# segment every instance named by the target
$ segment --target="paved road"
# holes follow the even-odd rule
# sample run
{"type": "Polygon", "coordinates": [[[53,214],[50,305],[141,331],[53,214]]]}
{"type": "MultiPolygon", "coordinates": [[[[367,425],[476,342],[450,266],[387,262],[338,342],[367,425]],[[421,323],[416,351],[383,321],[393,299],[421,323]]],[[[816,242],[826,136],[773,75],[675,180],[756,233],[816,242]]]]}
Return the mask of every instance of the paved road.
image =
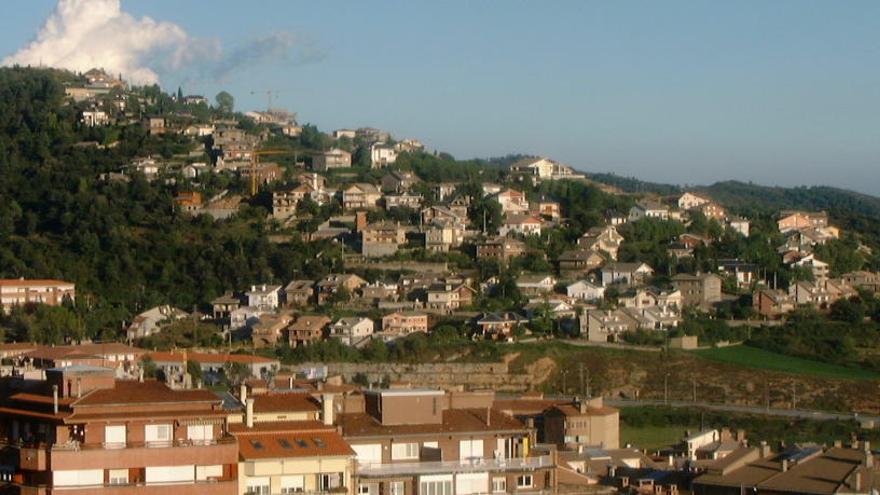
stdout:
{"type": "Polygon", "coordinates": [[[620,407],[625,406],[661,406],[666,405],[677,408],[698,408],[717,411],[745,413],[785,417],[825,420],[857,420],[863,422],[873,422],[875,426],[880,425],[880,416],[849,413],[819,411],[800,409],[790,409],[768,408],[752,406],[725,404],[717,404],[701,402],[681,401],[670,400],[668,404],[661,400],[649,400],[615,399],[607,398],[603,401],[609,405],[620,407]]]}

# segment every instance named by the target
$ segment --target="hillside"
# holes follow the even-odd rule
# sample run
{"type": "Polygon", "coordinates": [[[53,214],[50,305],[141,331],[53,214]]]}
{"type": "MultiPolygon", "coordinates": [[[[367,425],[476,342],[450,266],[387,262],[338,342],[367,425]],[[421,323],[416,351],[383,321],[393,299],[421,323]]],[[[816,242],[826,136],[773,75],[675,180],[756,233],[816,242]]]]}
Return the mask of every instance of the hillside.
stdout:
{"type": "MultiPolygon", "coordinates": [[[[220,105],[193,108],[155,87],[129,88],[88,104],[65,97],[64,82],[76,77],[60,71],[0,68],[0,197],[11,199],[0,203],[0,278],[54,278],[75,281],[78,296],[74,305],[17,307],[11,317],[0,317],[0,340],[33,340],[52,344],[83,337],[117,339],[135,315],[161,304],[211,315],[211,300],[231,290],[240,294],[253,284],[285,285],[292,280],[318,281],[333,273],[352,273],[370,284],[397,286],[408,262],[444,263],[447,277],[467,277],[474,294],[447,332],[471,346],[471,317],[482,312],[529,312],[528,330],[549,337],[581,335],[575,318],[565,315],[561,323],[518,283],[527,276],[558,277],[541,296],[562,295],[574,278],[594,276],[603,259],[588,271],[563,273],[561,259],[579,251],[584,233],[607,224],[607,212],[628,212],[642,193],[672,195],[678,187],[596,173],[587,180],[540,180],[509,167],[522,156],[512,155],[484,160],[457,160],[446,153],[428,153],[420,148],[403,150],[392,164],[373,164],[370,152],[380,143],[361,136],[338,138],[305,124],[293,135],[220,105]],[[215,140],[234,132],[253,150],[282,150],[272,176],[250,193],[251,161],[242,161],[234,171],[221,166],[215,140]],[[353,229],[355,212],[365,212],[367,224],[395,228],[391,249],[375,257],[365,252],[362,232],[353,229]],[[346,204],[345,191],[372,189],[411,171],[411,194],[404,196],[397,185],[362,203],[346,204]],[[503,260],[478,256],[478,246],[492,242],[497,234],[518,239],[519,253],[503,260]],[[276,199],[314,182],[327,182],[300,199],[287,217],[276,215],[276,199]],[[424,213],[453,212],[443,231],[434,231],[442,245],[429,247],[424,213]],[[333,170],[316,168],[314,160],[332,148],[350,153],[348,165],[333,170]],[[229,214],[215,217],[204,208],[217,193],[236,200],[229,214]],[[87,126],[81,116],[99,104],[113,117],[103,125],[87,126]],[[198,196],[209,200],[190,211],[179,200],[198,196]],[[385,270],[369,265],[376,261],[400,263],[400,270],[385,270]],[[154,134],[150,121],[159,115],[168,128],[154,134]],[[187,133],[195,124],[212,128],[210,136],[187,133]],[[389,208],[389,197],[417,202],[389,208]],[[197,161],[205,171],[200,175],[184,175],[197,161]],[[150,176],[139,167],[144,161],[156,164],[150,176]],[[520,217],[535,232],[509,220],[520,217]]],[[[671,290],[673,274],[718,271],[717,259],[736,258],[758,265],[762,276],[783,288],[807,275],[782,263],[778,250],[784,240],[771,217],[784,208],[826,209],[846,236],[815,249],[835,276],[859,269],[879,269],[880,259],[860,246],[853,232],[877,252],[879,199],[830,188],[770,188],[728,181],[700,189],[753,222],[748,238],[697,215],[686,222],[646,218],[619,225],[617,261],[646,263],[656,272],[644,285],[671,290]],[[669,247],[685,233],[714,239],[685,258],[671,255],[669,247]]],[[[752,340],[773,351],[845,365],[870,365],[877,347],[874,324],[849,325],[867,316],[880,320],[880,302],[868,299],[839,309],[833,338],[822,337],[830,327],[821,314],[807,333],[802,325],[781,340],[753,333],[752,340]],[[843,356],[828,348],[862,353],[843,356]]],[[[380,320],[384,311],[376,302],[346,290],[327,307],[316,302],[314,311],[333,315],[367,314],[380,320]]],[[[754,317],[750,288],[733,284],[726,289],[732,296],[711,317],[743,319],[754,317]]],[[[215,344],[219,334],[181,326],[158,345],[215,344]]],[[[698,321],[682,313],[679,331],[702,335],[713,320],[698,321]]],[[[386,297],[424,304],[424,294],[403,287],[386,297]]],[[[661,332],[630,332],[631,342],[655,343],[661,332]]],[[[606,301],[612,308],[624,294],[612,282],[606,301]]],[[[432,336],[445,320],[441,317],[432,322],[432,336]]],[[[353,359],[372,359],[346,349],[353,359]]]]}
{"type": "MultiPolygon", "coordinates": [[[[705,193],[726,207],[743,216],[771,216],[782,210],[823,210],[828,212],[832,220],[843,229],[863,234],[871,243],[876,243],[880,238],[880,225],[874,220],[880,217],[880,197],[873,196],[844,189],[825,186],[812,186],[790,187],[766,186],[733,180],[714,183],[708,186],[694,186],[688,190],[705,193]]],[[[609,173],[588,174],[592,180],[614,186],[628,193],[650,193],[667,196],[683,192],[682,186],[642,181],[636,178],[624,177],[609,173]]]]}

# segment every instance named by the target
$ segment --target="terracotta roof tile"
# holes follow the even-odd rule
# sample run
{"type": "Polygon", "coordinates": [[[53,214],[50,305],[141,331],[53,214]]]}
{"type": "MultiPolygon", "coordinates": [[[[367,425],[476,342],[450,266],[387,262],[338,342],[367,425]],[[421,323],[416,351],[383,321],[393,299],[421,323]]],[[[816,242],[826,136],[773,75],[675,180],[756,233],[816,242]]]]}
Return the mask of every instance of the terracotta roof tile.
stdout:
{"type": "Polygon", "coordinates": [[[304,457],[353,456],[355,453],[345,440],[335,431],[313,431],[293,432],[282,434],[242,435],[238,436],[239,446],[239,454],[242,459],[277,458],[304,457]]]}
{"type": "Polygon", "coordinates": [[[383,425],[377,420],[368,414],[364,413],[340,414],[337,419],[346,437],[360,437],[433,433],[456,433],[505,431],[516,430],[525,431],[526,429],[522,422],[496,409],[491,410],[490,420],[487,425],[487,419],[486,409],[450,409],[443,411],[442,424],[387,425],[383,425]]]}
{"type": "Polygon", "coordinates": [[[314,412],[319,411],[321,407],[317,400],[308,393],[270,393],[253,396],[255,413],[274,412],[314,412]]]}
{"type": "Polygon", "coordinates": [[[116,381],[113,389],[99,389],[91,391],[73,403],[74,408],[85,406],[122,405],[191,402],[197,402],[220,403],[221,399],[213,393],[207,390],[173,390],[162,383],[154,381],[139,382],[135,381],[116,381]]]}

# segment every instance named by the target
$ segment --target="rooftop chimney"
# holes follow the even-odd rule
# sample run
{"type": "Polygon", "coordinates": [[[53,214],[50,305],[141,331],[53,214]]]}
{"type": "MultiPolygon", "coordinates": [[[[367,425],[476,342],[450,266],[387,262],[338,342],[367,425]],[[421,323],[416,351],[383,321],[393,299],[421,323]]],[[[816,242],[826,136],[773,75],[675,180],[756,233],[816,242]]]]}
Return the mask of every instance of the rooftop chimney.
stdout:
{"type": "Polygon", "coordinates": [[[333,394],[326,393],[322,395],[322,418],[324,426],[330,426],[334,424],[334,405],[333,394]]]}
{"type": "Polygon", "coordinates": [[[248,428],[252,428],[254,424],[254,399],[249,397],[246,401],[246,425],[248,428]]]}
{"type": "Polygon", "coordinates": [[[788,471],[788,459],[783,459],[781,465],[781,470],[783,473],[788,471]]]}
{"type": "Polygon", "coordinates": [[[291,374],[288,379],[288,387],[289,389],[293,389],[294,387],[294,376],[291,374]]]}
{"type": "Polygon", "coordinates": [[[58,414],[59,410],[58,395],[58,385],[54,385],[52,386],[53,394],[53,408],[54,414],[58,414]]]}
{"type": "Polygon", "coordinates": [[[82,395],[82,387],[81,378],[77,376],[76,383],[76,395],[79,399],[82,395]]]}
{"type": "Polygon", "coordinates": [[[144,371],[143,367],[140,367],[138,370],[138,381],[142,383],[144,380],[144,371]]]}
{"type": "Polygon", "coordinates": [[[247,399],[247,387],[245,383],[240,384],[240,395],[239,397],[242,404],[245,404],[247,399]]]}

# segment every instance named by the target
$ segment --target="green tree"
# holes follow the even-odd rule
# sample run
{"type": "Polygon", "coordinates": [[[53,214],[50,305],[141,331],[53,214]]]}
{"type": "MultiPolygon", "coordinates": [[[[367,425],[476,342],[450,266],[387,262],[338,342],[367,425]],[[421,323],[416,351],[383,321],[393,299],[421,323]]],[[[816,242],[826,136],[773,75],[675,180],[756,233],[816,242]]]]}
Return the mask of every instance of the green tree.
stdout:
{"type": "Polygon", "coordinates": [[[215,97],[215,101],[220,112],[225,113],[232,113],[234,109],[234,98],[231,94],[226,91],[220,91],[215,97]]]}

